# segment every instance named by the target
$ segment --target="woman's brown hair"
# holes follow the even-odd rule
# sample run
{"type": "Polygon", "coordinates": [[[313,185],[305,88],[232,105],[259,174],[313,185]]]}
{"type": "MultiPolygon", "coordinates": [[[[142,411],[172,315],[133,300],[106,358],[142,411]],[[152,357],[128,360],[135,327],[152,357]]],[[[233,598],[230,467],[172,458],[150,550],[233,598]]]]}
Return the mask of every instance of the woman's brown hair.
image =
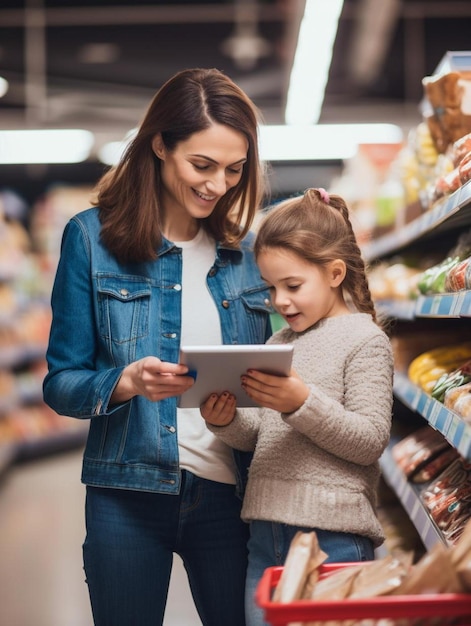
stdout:
{"type": "Polygon", "coordinates": [[[375,322],[379,324],[367,281],[365,265],[354,233],[345,201],[338,195],[328,195],[325,191],[311,188],[306,190],[302,196],[291,198],[270,210],[260,224],[255,243],[255,253],[256,257],[263,251],[272,248],[279,248],[290,251],[306,261],[322,267],[336,259],[344,260],[346,267],[346,275],[342,285],[343,290],[349,294],[353,304],[358,311],[370,314],[375,322]]]}
{"type": "Polygon", "coordinates": [[[216,240],[235,247],[248,232],[264,194],[262,166],[259,157],[257,132],[261,114],[248,97],[231,79],[218,70],[194,68],[181,71],[168,80],[158,91],[151,102],[135,137],[130,143],[118,164],[107,172],[98,183],[96,199],[102,225],[101,238],[107,249],[123,262],[141,262],[155,259],[162,239],[159,200],[159,190],[161,182],[160,161],[154,154],[151,143],[159,132],[168,151],[172,151],[178,143],[216,123],[228,126],[244,134],[248,142],[247,158],[240,181],[220,199],[211,215],[203,221],[204,227],[216,240]]]}

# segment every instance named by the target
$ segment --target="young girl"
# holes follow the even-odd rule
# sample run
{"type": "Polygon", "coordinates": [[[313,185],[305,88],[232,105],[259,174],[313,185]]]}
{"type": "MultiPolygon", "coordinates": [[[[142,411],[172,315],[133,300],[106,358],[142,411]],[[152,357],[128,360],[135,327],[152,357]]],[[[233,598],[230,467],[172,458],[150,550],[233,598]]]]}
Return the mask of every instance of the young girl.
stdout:
{"type": "Polygon", "coordinates": [[[343,198],[329,194],[323,189],[308,189],[303,196],[291,199],[271,210],[262,222],[255,243],[255,255],[262,277],[269,286],[273,305],[289,326],[272,335],[268,343],[294,343],[293,371],[289,377],[282,378],[250,370],[242,378],[243,389],[263,408],[238,410],[231,394],[211,395],[200,410],[210,430],[228,444],[241,450],[254,450],[242,512],[243,520],[250,522],[249,561],[246,589],[246,618],[248,626],[264,624],[262,611],[255,605],[254,592],[266,567],[284,564],[292,538],[298,530],[316,532],[320,546],[332,562],[371,560],[385,537],[375,513],[376,493],[380,471],[378,461],[389,440],[392,405],[393,359],[391,345],[384,331],[379,327],[365,274],[365,268],[343,198]]]}

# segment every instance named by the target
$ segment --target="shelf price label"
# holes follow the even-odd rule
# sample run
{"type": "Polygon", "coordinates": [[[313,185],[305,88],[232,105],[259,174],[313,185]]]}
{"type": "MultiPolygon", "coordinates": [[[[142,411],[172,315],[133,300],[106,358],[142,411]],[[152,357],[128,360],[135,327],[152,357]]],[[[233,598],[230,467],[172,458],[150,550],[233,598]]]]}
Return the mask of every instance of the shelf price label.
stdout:
{"type": "Polygon", "coordinates": [[[436,408],[438,408],[434,422],[436,429],[443,433],[444,433],[451,418],[451,414],[444,406],[437,402],[436,403],[436,408]]]}
{"type": "Polygon", "coordinates": [[[427,410],[421,414],[428,420],[431,425],[435,427],[437,425],[438,417],[442,408],[442,405],[430,397],[428,397],[428,401],[426,405],[427,410]]]}
{"type": "Polygon", "coordinates": [[[450,418],[447,427],[444,431],[444,433],[449,442],[455,447],[458,447],[462,428],[464,424],[457,416],[450,412],[450,418]]]}
{"type": "Polygon", "coordinates": [[[471,430],[470,425],[464,424],[463,432],[461,436],[459,448],[460,453],[466,460],[471,461],[471,430]]]}

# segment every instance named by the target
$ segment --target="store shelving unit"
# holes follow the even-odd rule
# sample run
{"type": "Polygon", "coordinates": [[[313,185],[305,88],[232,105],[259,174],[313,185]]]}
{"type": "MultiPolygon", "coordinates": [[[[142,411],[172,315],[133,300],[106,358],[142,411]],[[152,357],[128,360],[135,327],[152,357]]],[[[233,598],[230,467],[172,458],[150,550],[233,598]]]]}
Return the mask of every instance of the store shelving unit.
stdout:
{"type": "Polygon", "coordinates": [[[461,417],[427,394],[411,382],[407,377],[396,372],[394,386],[394,392],[397,398],[401,400],[404,404],[424,418],[430,426],[437,430],[446,438],[450,445],[456,449],[465,460],[471,461],[471,424],[466,423],[461,417]]]}
{"type": "MultiPolygon", "coordinates": [[[[364,257],[370,263],[393,255],[408,248],[430,241],[439,246],[445,233],[458,233],[471,226],[471,180],[430,210],[424,213],[397,232],[392,232],[368,244],[364,249],[364,257]]],[[[471,425],[411,382],[404,372],[395,372],[394,396],[407,408],[424,419],[426,424],[440,432],[465,460],[471,462],[471,425]]],[[[466,325],[471,313],[471,290],[464,290],[456,293],[422,296],[412,301],[394,300],[378,302],[378,309],[389,317],[406,323],[420,325],[423,320],[445,320],[449,320],[459,325],[466,325]]],[[[393,440],[381,459],[381,466],[384,479],[395,492],[427,549],[431,548],[437,543],[447,543],[421,500],[418,488],[409,481],[395,462],[392,453],[393,440]]]]}
{"type": "Polygon", "coordinates": [[[426,549],[429,550],[437,543],[445,543],[443,537],[433,521],[430,517],[426,508],[422,502],[418,491],[406,478],[403,473],[394,461],[390,448],[385,451],[381,460],[381,468],[386,481],[394,491],[415,527],[426,549]]]}
{"type": "Polygon", "coordinates": [[[365,245],[363,251],[365,259],[369,260],[387,256],[416,242],[425,240],[431,237],[435,238],[443,233],[471,224],[471,188],[470,181],[435,205],[435,207],[426,211],[416,219],[410,222],[398,231],[391,232],[365,245]]]}
{"type": "Polygon", "coordinates": [[[42,382],[45,365],[46,342],[45,335],[48,328],[49,304],[40,297],[23,292],[16,282],[24,279],[21,255],[13,260],[8,260],[8,255],[4,255],[3,262],[0,268],[0,285],[9,290],[8,304],[3,307],[0,313],[0,331],[2,339],[0,346],[0,375],[3,381],[0,397],[0,477],[14,462],[33,458],[83,445],[88,431],[88,423],[57,416],[42,402],[42,382]],[[27,314],[31,313],[41,316],[44,311],[44,322],[37,337],[22,332],[22,324],[27,323],[27,314]]]}
{"type": "Polygon", "coordinates": [[[0,477],[7,470],[17,457],[17,445],[10,443],[2,443],[0,446],[0,477]]]}
{"type": "Polygon", "coordinates": [[[417,318],[444,318],[448,319],[455,318],[471,317],[471,290],[466,290],[452,294],[441,294],[426,296],[421,296],[415,301],[399,301],[381,302],[378,308],[388,315],[403,320],[413,320],[417,318]]]}

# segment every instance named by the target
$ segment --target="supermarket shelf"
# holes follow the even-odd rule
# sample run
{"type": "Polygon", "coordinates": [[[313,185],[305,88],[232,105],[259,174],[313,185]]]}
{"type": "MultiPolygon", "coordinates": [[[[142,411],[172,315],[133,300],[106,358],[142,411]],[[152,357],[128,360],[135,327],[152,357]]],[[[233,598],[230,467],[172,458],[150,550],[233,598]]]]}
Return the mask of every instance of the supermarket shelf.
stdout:
{"type": "Polygon", "coordinates": [[[471,224],[471,180],[464,185],[418,217],[400,229],[387,234],[372,241],[363,247],[363,254],[366,260],[370,261],[393,253],[420,239],[431,235],[435,236],[453,228],[471,224]]]}
{"type": "Polygon", "coordinates": [[[16,390],[13,391],[0,397],[0,420],[2,415],[13,409],[18,406],[19,400],[16,390]]]}
{"type": "Polygon", "coordinates": [[[4,442],[0,443],[0,477],[7,472],[12,465],[18,462],[26,461],[61,452],[81,447],[85,445],[88,432],[88,423],[84,422],[82,425],[56,432],[52,432],[36,437],[15,442],[4,442]]]}
{"type": "Polygon", "coordinates": [[[436,400],[415,385],[403,374],[395,373],[394,388],[394,393],[403,403],[426,419],[430,425],[441,433],[447,440],[466,460],[471,461],[471,425],[466,423],[459,415],[448,409],[440,402],[436,400]]]}
{"type": "Polygon", "coordinates": [[[9,282],[17,278],[21,275],[21,266],[17,264],[9,262],[0,262],[0,282],[9,282]]]}
{"type": "Polygon", "coordinates": [[[14,461],[15,457],[16,457],[17,447],[16,445],[9,443],[0,443],[0,478],[2,475],[14,461]]]}
{"type": "Polygon", "coordinates": [[[38,376],[21,374],[17,378],[17,384],[16,393],[19,399],[19,402],[23,405],[37,403],[41,402],[43,397],[42,386],[43,378],[38,376]]]}
{"type": "Polygon", "coordinates": [[[85,444],[88,433],[88,423],[84,421],[83,427],[79,427],[49,434],[45,436],[20,442],[17,446],[14,461],[23,461],[33,459],[79,447],[85,444]]]}
{"type": "Polygon", "coordinates": [[[391,446],[382,455],[380,462],[383,478],[393,490],[396,494],[416,529],[423,543],[427,550],[431,549],[438,543],[448,545],[445,539],[430,516],[426,507],[420,498],[418,491],[412,484],[408,482],[407,478],[395,462],[392,455],[391,446]]]}
{"type": "Polygon", "coordinates": [[[47,346],[40,344],[32,344],[28,345],[16,345],[9,347],[3,347],[0,357],[0,368],[11,368],[20,366],[21,364],[30,362],[44,358],[47,346]]]}
{"type": "Polygon", "coordinates": [[[430,317],[435,318],[444,317],[448,318],[467,317],[471,317],[471,290],[464,290],[451,294],[443,294],[428,296],[422,296],[418,298],[415,309],[415,317],[430,317]]]}
{"type": "Polygon", "coordinates": [[[8,390],[5,389],[3,393],[0,397],[0,419],[4,415],[16,409],[21,406],[34,403],[36,404],[42,402],[43,395],[42,388],[43,377],[35,374],[18,374],[14,380],[14,385],[8,390]]]}
{"type": "Polygon", "coordinates": [[[375,302],[375,306],[379,312],[388,317],[408,321],[414,320],[416,316],[416,302],[412,300],[382,300],[375,302]]]}
{"type": "Polygon", "coordinates": [[[420,296],[415,300],[384,300],[376,303],[377,308],[388,316],[402,320],[413,320],[417,318],[466,318],[471,317],[471,290],[464,290],[455,293],[437,294],[426,296],[420,296]]]}

